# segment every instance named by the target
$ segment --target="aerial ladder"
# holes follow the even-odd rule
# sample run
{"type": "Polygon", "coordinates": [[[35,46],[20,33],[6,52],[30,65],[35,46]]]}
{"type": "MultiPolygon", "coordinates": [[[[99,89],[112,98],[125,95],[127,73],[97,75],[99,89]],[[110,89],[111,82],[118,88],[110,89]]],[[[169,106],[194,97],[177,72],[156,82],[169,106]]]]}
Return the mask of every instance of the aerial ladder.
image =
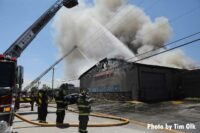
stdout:
{"type": "MultiPolygon", "coordinates": [[[[33,90],[29,90],[33,87],[35,87],[35,84],[36,84],[40,81],[43,76],[44,76],[51,70],[66,57],[72,53],[77,47],[78,46],[74,46],[69,52],[65,54],[55,62],[47,69],[42,73],[28,85],[25,88],[24,86],[23,93],[21,90],[21,95],[23,96],[18,97],[16,104],[17,102],[17,109],[21,108],[20,107],[20,103],[30,103],[31,105],[31,111],[33,111],[34,102],[36,102],[36,97],[37,99],[36,93],[38,90],[38,86],[37,88],[36,86],[37,90],[31,91],[33,90]]],[[[54,92],[50,93],[53,94],[53,93],[54,92]]],[[[53,98],[52,96],[51,98],[53,98]]]]}
{"type": "Polygon", "coordinates": [[[0,128],[0,133],[8,133],[12,132],[11,129],[12,123],[13,123],[15,99],[19,96],[17,90],[21,90],[22,89],[18,87],[23,83],[23,67],[21,66],[17,66],[17,58],[19,58],[21,54],[31,42],[44,27],[53,17],[59,9],[63,6],[68,7],[66,8],[71,8],[79,4],[77,0],[58,0],[42,15],[11,45],[1,56],[0,54],[0,128]]]}
{"type": "Polygon", "coordinates": [[[27,91],[36,84],[38,83],[38,80],[39,82],[41,78],[45,75],[51,70],[59,63],[66,57],[72,53],[77,47],[76,46],[72,48],[69,52],[65,54],[59,59],[55,62],[47,69],[42,73],[28,85],[24,88],[24,91],[27,91]]]}
{"type": "Polygon", "coordinates": [[[20,57],[21,54],[26,48],[30,43],[42,29],[52,18],[56,13],[63,5],[68,8],[71,8],[77,5],[78,4],[77,0],[59,0],[54,4],[40,17],[20,36],[4,53],[4,55],[8,55],[12,57],[16,57],[16,58],[20,57]]]}

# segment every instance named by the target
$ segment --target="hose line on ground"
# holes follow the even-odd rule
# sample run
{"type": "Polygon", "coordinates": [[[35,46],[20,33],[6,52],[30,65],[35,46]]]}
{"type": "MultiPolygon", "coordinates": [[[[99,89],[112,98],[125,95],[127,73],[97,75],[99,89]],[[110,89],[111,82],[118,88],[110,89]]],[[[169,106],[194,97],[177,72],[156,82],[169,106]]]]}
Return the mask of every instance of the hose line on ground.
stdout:
{"type": "MultiPolygon", "coordinates": [[[[130,122],[135,124],[138,125],[145,127],[147,127],[147,123],[145,123],[133,120],[129,121],[129,119],[119,117],[111,115],[104,114],[100,113],[91,113],[90,116],[98,117],[103,118],[107,118],[117,120],[121,122],[115,123],[110,123],[102,124],[104,123],[98,124],[89,124],[88,127],[104,127],[121,126],[127,124],[130,122]]],[[[67,127],[78,127],[78,124],[68,123],[60,124],[60,125],[53,123],[39,123],[28,120],[20,115],[16,113],[15,112],[15,116],[23,121],[24,121],[30,124],[38,126],[47,127],[54,127],[58,126],[67,127]]],[[[169,133],[184,133],[176,130],[160,129],[162,132],[163,130],[169,133]]],[[[74,108],[70,108],[67,110],[73,112],[77,113],[79,112],[74,109],[74,108]]],[[[55,106],[48,106],[51,107],[55,108],[55,106]]]]}
{"type": "MultiPolygon", "coordinates": [[[[91,116],[103,118],[105,118],[117,120],[120,122],[112,123],[102,123],[92,124],[88,124],[88,127],[104,127],[119,126],[124,125],[129,123],[129,120],[128,119],[115,116],[104,114],[91,113],[90,117],[91,116]]],[[[78,127],[78,124],[74,123],[69,123],[59,124],[59,125],[55,123],[40,123],[31,121],[27,119],[16,113],[15,112],[15,116],[23,121],[24,121],[30,124],[38,126],[47,127],[63,126],[70,127],[78,127]]],[[[73,110],[75,109],[70,108],[69,111],[77,113],[77,111],[73,110]]]]}

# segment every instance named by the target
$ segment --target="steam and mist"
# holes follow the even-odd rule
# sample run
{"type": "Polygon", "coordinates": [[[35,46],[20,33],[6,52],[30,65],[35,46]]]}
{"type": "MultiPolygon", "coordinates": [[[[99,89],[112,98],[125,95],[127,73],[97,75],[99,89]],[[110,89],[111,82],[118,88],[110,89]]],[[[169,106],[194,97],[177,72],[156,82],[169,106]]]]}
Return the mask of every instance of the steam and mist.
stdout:
{"type": "MultiPolygon", "coordinates": [[[[64,8],[60,11],[54,23],[54,26],[57,32],[56,37],[56,42],[58,45],[62,54],[64,54],[71,50],[75,45],[78,48],[69,56],[65,59],[66,67],[66,72],[67,78],[77,77],[85,71],[95,64],[100,60],[106,57],[110,57],[127,59],[135,55],[143,53],[147,51],[156,49],[164,45],[169,39],[172,33],[172,30],[168,22],[168,19],[164,17],[159,17],[152,21],[149,16],[146,15],[143,10],[133,5],[128,4],[125,0],[96,0],[93,6],[87,7],[84,1],[79,1],[82,3],[77,7],[69,10],[64,8]]],[[[194,62],[187,58],[181,50],[180,50],[165,54],[158,58],[155,57],[141,62],[142,63],[155,64],[175,67],[182,68],[191,68],[194,64],[194,62]]],[[[146,54],[138,58],[144,58],[142,57],[147,56],[150,54],[146,54]]]]}

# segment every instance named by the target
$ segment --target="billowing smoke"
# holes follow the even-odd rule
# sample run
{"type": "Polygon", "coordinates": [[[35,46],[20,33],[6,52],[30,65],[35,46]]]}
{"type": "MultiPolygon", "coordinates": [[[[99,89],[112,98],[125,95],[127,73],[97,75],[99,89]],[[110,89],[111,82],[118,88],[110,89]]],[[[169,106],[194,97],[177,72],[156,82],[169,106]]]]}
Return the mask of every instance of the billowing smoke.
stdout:
{"type": "MultiPolygon", "coordinates": [[[[66,65],[66,74],[68,78],[77,77],[88,69],[100,60],[106,57],[111,57],[128,59],[136,55],[152,50],[156,49],[164,45],[169,39],[171,35],[172,31],[167,18],[163,17],[159,17],[152,21],[149,16],[146,15],[143,10],[133,5],[128,4],[125,0],[98,0],[94,1],[94,5],[86,6],[85,2],[82,0],[78,7],[69,10],[64,8],[60,11],[57,17],[54,22],[54,26],[57,32],[56,37],[56,41],[63,55],[68,52],[75,46],[77,46],[73,53],[68,56],[65,61],[66,65]]],[[[163,65],[176,67],[181,68],[190,68],[194,63],[190,59],[186,58],[183,52],[179,50],[171,53],[162,55],[162,58],[153,58],[146,61],[142,61],[142,63],[146,63],[163,65]]],[[[150,54],[145,55],[138,58],[141,58],[150,54]]],[[[133,61],[137,59],[131,60],[133,61]]]]}
{"type": "MultiPolygon", "coordinates": [[[[145,64],[150,64],[155,65],[166,66],[176,68],[190,69],[194,69],[196,65],[196,63],[191,59],[186,56],[182,50],[178,49],[179,50],[176,50],[169,52],[164,53],[159,55],[160,56],[155,56],[151,58],[141,61],[140,62],[140,63],[145,64]]],[[[147,56],[150,56],[148,55],[146,55],[141,57],[140,58],[147,56]]],[[[158,51],[160,52],[164,50],[164,49],[160,50],[158,51]]]]}
{"type": "Polygon", "coordinates": [[[196,63],[191,59],[187,57],[186,56],[182,50],[177,50],[167,53],[164,54],[160,56],[161,60],[160,58],[161,65],[162,64],[166,66],[176,67],[178,68],[191,69],[195,67],[196,63]]]}

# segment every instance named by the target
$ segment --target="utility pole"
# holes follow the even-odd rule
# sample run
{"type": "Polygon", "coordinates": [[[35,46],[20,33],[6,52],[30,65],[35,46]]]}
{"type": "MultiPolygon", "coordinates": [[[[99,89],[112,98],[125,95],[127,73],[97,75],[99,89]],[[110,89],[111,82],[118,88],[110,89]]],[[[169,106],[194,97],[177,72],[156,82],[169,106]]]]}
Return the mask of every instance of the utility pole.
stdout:
{"type": "Polygon", "coordinates": [[[38,82],[38,89],[39,91],[39,87],[41,82],[39,80],[38,82]]]}
{"type": "Polygon", "coordinates": [[[54,84],[54,74],[55,68],[53,68],[52,71],[52,90],[53,92],[54,84]]]}
{"type": "Polygon", "coordinates": [[[52,73],[52,100],[54,97],[54,88],[53,90],[54,86],[54,74],[55,68],[53,66],[52,73]]]}

